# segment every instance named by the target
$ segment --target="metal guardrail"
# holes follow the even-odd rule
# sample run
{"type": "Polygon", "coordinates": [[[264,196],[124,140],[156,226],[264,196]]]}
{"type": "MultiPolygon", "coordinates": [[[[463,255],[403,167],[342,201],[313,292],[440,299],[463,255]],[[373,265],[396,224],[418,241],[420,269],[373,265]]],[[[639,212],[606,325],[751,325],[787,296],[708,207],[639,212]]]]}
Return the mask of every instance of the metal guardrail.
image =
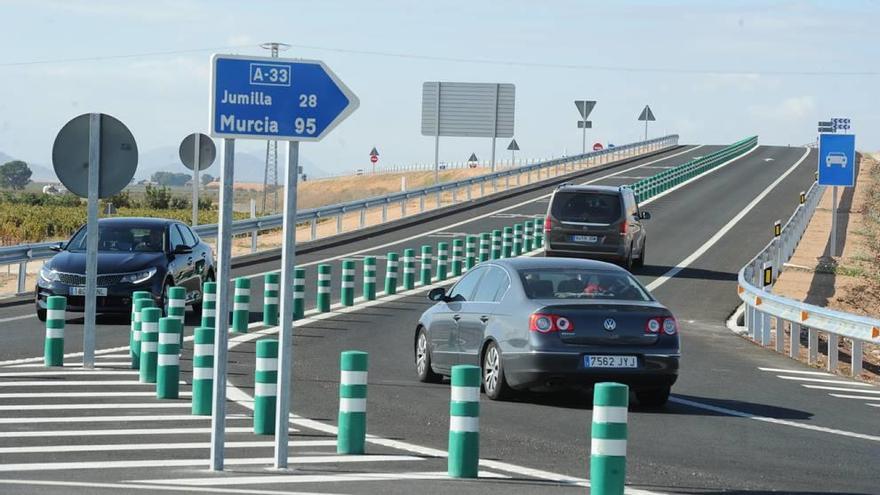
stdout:
{"type": "MultiPolygon", "coordinates": [[[[343,232],[343,215],[360,211],[359,228],[366,227],[366,212],[372,208],[382,208],[381,223],[388,221],[388,208],[399,203],[401,218],[408,216],[407,203],[414,199],[420,200],[418,210],[409,214],[424,212],[426,208],[426,198],[431,195],[437,195],[437,207],[445,206],[442,202],[442,194],[452,192],[452,204],[473,199],[472,187],[479,185],[479,197],[486,196],[486,185],[492,188],[491,193],[498,192],[498,180],[505,180],[505,189],[509,189],[511,177],[516,179],[516,186],[520,185],[520,177],[526,175],[526,184],[533,183],[533,174],[537,181],[548,179],[552,168],[555,172],[554,176],[610,162],[621,157],[645,153],[677,145],[679,136],[674,134],[649,140],[637,142],[597,151],[565,157],[503,170],[473,178],[439,184],[419,189],[298,211],[297,224],[310,224],[310,241],[318,238],[317,223],[325,219],[336,218],[336,234],[343,232]],[[463,198],[458,194],[464,188],[463,198]]],[[[58,245],[57,241],[5,247],[0,247],[0,265],[19,264],[17,293],[25,293],[27,263],[52,257],[55,253],[51,248],[58,245]]],[[[258,232],[281,228],[283,223],[282,214],[233,221],[233,235],[251,235],[253,253],[257,250],[258,232]]],[[[216,238],[218,229],[216,224],[198,225],[192,229],[203,238],[216,238]]]]}
{"type": "Polygon", "coordinates": [[[814,183],[805,196],[804,200],[774,238],[746,265],[738,273],[738,293],[745,306],[745,324],[750,338],[766,347],[771,345],[771,319],[775,319],[775,347],[778,352],[784,352],[786,322],[790,330],[789,355],[794,359],[800,354],[800,335],[803,328],[808,329],[808,359],[811,364],[817,363],[818,355],[818,331],[828,333],[828,371],[837,372],[838,356],[838,339],[842,337],[852,341],[852,375],[856,376],[861,372],[863,359],[862,342],[880,344],[880,320],[851,314],[809,304],[777,295],[772,293],[772,287],[787,261],[791,258],[811,219],[826,187],[814,183]]]}

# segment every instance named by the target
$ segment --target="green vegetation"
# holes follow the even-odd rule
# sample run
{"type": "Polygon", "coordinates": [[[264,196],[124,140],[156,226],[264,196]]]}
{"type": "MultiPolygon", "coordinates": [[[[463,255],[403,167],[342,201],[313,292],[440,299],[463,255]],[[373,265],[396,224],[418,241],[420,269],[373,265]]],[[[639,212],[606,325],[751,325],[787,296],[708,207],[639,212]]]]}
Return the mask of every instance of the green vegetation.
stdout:
{"type": "Polygon", "coordinates": [[[24,189],[30,181],[32,172],[25,162],[18,160],[12,160],[0,166],[0,187],[8,189],[19,190],[24,189]]]}

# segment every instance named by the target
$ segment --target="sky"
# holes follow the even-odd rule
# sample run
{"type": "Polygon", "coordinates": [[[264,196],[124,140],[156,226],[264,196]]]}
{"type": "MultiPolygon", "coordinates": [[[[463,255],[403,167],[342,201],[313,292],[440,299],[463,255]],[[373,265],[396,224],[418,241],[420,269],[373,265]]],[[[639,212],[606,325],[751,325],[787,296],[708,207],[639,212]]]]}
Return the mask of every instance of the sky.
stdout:
{"type": "MultiPolygon", "coordinates": [[[[880,78],[880,4],[874,1],[607,1],[372,1],[0,0],[0,153],[49,166],[54,135],[70,119],[85,112],[105,112],[128,125],[143,153],[160,148],[176,147],[187,133],[207,130],[211,53],[267,55],[258,44],[272,40],[293,45],[282,57],[321,59],[358,95],[361,107],[321,142],[301,144],[301,156],[319,173],[338,173],[369,167],[369,152],[374,145],[380,153],[380,165],[430,163],[434,155],[434,138],[420,135],[421,85],[426,81],[513,83],[516,87],[515,136],[520,148],[519,158],[538,158],[577,153],[582,148],[575,99],[597,100],[588,141],[617,144],[639,140],[645,130],[636,117],[647,103],[658,119],[649,126],[649,136],[678,133],[683,143],[720,144],[757,134],[762,144],[802,145],[815,139],[817,121],[833,117],[850,117],[860,150],[880,150],[880,117],[878,113],[880,78]]],[[[488,160],[492,143],[489,138],[440,138],[440,161],[465,161],[471,153],[488,160]]],[[[263,141],[239,140],[235,149],[261,156],[266,148],[263,141]]],[[[508,139],[497,140],[498,159],[509,159],[508,139]]]]}

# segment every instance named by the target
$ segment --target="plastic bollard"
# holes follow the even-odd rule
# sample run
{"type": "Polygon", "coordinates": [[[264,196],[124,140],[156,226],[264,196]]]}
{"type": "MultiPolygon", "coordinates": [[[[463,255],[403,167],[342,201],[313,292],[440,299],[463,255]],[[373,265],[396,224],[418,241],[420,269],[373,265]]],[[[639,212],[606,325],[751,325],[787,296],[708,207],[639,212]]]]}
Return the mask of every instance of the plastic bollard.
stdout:
{"type": "Polygon", "coordinates": [[[264,274],[263,322],[267,326],[275,326],[279,324],[279,302],[280,276],[279,272],[264,274]]]}
{"type": "Polygon", "coordinates": [[[158,399],[177,399],[179,395],[180,367],[179,363],[180,341],[182,332],[180,320],[172,316],[159,319],[158,350],[156,380],[156,395],[158,399]]]}
{"type": "Polygon", "coordinates": [[[304,318],[305,306],[305,268],[294,268],[293,293],[293,319],[298,320],[304,318]]]}
{"type": "Polygon", "coordinates": [[[257,341],[256,350],[254,409],[254,433],[261,435],[271,435],[275,433],[275,412],[277,388],[277,372],[278,340],[272,339],[264,339],[257,341]]]}
{"type": "Polygon", "coordinates": [[[139,381],[142,383],[155,383],[156,379],[158,355],[158,325],[162,312],[161,308],[153,307],[146,307],[141,312],[141,345],[139,375],[139,381]]]}
{"type": "Polygon", "coordinates": [[[247,333],[249,321],[250,291],[250,279],[241,277],[235,279],[234,298],[232,316],[232,322],[231,331],[237,333],[247,333]]]}
{"type": "Polygon", "coordinates": [[[627,416],[629,389],[625,384],[609,382],[595,384],[592,414],[590,472],[591,493],[606,495],[623,495],[626,472],[627,416]]]}
{"type": "Polygon", "coordinates": [[[386,256],[386,272],[384,290],[386,295],[392,295],[396,293],[398,274],[398,254],[390,251],[386,256]]]}
{"type": "Polygon", "coordinates": [[[476,478],[478,474],[479,450],[479,406],[481,379],[481,371],[479,367],[471,365],[457,365],[452,367],[451,386],[449,442],[448,447],[448,476],[456,478],[476,478]]]}
{"type": "Polygon", "coordinates": [[[194,330],[192,385],[192,415],[211,415],[212,410],[213,377],[214,355],[214,328],[199,327],[194,330]]]}
{"type": "Polygon", "coordinates": [[[63,366],[64,348],[64,334],[66,319],[65,315],[66,309],[66,297],[62,296],[48,296],[46,303],[46,313],[44,349],[44,363],[46,367],[57,366],[63,366]]]}
{"type": "Polygon", "coordinates": [[[355,291],[354,286],[355,264],[354,260],[347,259],[342,261],[340,301],[343,306],[352,306],[354,303],[354,295],[355,291]]]}
{"type": "Polygon", "coordinates": [[[330,311],[331,269],[333,268],[328,264],[319,264],[318,269],[317,294],[316,302],[317,310],[322,313],[330,311]]]}
{"type": "Polygon", "coordinates": [[[346,351],[341,353],[340,366],[341,373],[340,380],[337,447],[337,454],[363,454],[365,450],[368,353],[359,351],[346,351]]]}
{"type": "Polygon", "coordinates": [[[429,246],[423,245],[421,249],[420,281],[423,286],[430,285],[431,281],[432,257],[432,248],[429,246]]]}

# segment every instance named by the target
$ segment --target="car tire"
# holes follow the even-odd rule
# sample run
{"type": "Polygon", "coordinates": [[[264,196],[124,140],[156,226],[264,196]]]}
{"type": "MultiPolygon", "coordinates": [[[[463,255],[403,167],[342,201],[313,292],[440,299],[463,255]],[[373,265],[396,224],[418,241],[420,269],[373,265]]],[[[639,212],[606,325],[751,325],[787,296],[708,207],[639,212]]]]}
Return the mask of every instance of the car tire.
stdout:
{"type": "Polygon", "coordinates": [[[40,322],[46,322],[47,318],[47,310],[39,307],[36,308],[36,313],[37,317],[40,322]]]}
{"type": "Polygon", "coordinates": [[[671,392],[671,386],[665,386],[660,388],[640,390],[636,391],[635,394],[639,404],[645,407],[662,407],[667,403],[671,392]]]}
{"type": "Polygon", "coordinates": [[[504,374],[503,363],[501,352],[498,346],[495,342],[490,342],[483,353],[481,372],[482,370],[482,381],[483,389],[487,396],[492,400],[503,400],[511,397],[513,392],[507,382],[504,374]]]}
{"type": "Polygon", "coordinates": [[[631,272],[634,264],[633,257],[632,246],[629,251],[626,255],[621,262],[621,266],[626,270],[631,272]]]}
{"type": "Polygon", "coordinates": [[[646,241],[643,245],[640,255],[634,262],[633,265],[636,268],[643,268],[645,264],[646,250],[646,241]]]}
{"type": "Polygon", "coordinates": [[[420,382],[427,383],[440,383],[442,380],[442,375],[435,373],[431,366],[431,356],[428,347],[427,333],[424,328],[420,328],[416,337],[415,350],[415,365],[418,378],[420,382]]]}
{"type": "Polygon", "coordinates": [[[192,302],[192,308],[197,316],[201,316],[203,304],[204,293],[202,292],[205,282],[214,282],[215,278],[213,272],[209,272],[203,281],[202,285],[199,289],[201,296],[198,302],[192,302]]]}
{"type": "Polygon", "coordinates": [[[167,317],[168,294],[169,289],[174,285],[170,280],[166,280],[163,286],[161,295],[160,308],[162,312],[162,317],[167,317]]]}

